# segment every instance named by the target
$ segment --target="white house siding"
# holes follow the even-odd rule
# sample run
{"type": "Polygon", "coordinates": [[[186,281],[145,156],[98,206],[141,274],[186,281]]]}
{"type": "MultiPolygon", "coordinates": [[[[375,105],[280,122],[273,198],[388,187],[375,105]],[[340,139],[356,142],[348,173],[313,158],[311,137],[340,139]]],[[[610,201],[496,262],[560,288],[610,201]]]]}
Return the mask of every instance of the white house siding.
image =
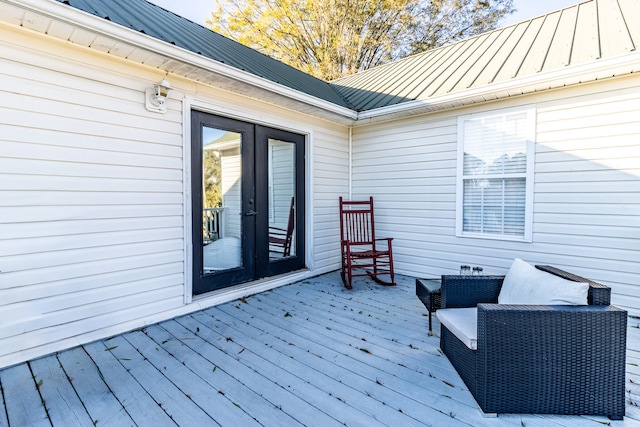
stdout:
{"type": "Polygon", "coordinates": [[[0,153],[0,368],[84,342],[98,339],[203,307],[206,301],[185,306],[185,224],[183,139],[188,123],[183,124],[183,95],[208,104],[220,114],[228,114],[308,133],[311,141],[309,154],[319,162],[309,175],[316,185],[310,188],[319,205],[307,227],[319,240],[311,239],[310,263],[320,272],[336,266],[337,206],[330,208],[328,203],[346,192],[346,160],[336,161],[335,147],[345,147],[347,128],[169,76],[173,87],[166,114],[150,113],[144,109],[144,90],[161,77],[159,72],[77,46],[52,41],[29,31],[0,25],[0,153]]]}
{"type": "Polygon", "coordinates": [[[612,286],[614,303],[636,314],[640,313],[640,131],[640,78],[634,76],[495,103],[367,126],[354,128],[353,171],[353,198],[363,198],[373,195],[375,199],[378,234],[394,238],[394,254],[398,271],[415,276],[433,276],[456,273],[461,264],[484,267],[487,274],[504,274],[515,256],[537,264],[551,264],[612,286]],[[533,104],[537,110],[533,243],[455,237],[456,144],[458,115],[510,107],[533,104]]]}
{"type": "Polygon", "coordinates": [[[348,133],[346,129],[335,125],[315,133],[314,141],[323,141],[323,144],[315,144],[313,149],[312,162],[313,166],[312,177],[314,192],[314,202],[312,215],[313,221],[313,247],[315,252],[314,269],[329,271],[340,268],[340,234],[338,196],[348,197],[349,191],[349,166],[348,133]]]}
{"type": "Polygon", "coordinates": [[[269,142],[273,145],[271,170],[272,184],[270,199],[273,204],[270,208],[270,225],[283,229],[286,229],[288,225],[291,202],[291,198],[295,193],[295,147],[292,143],[273,141],[269,142]]]}
{"type": "Polygon", "coordinates": [[[242,208],[241,204],[242,194],[241,181],[242,173],[240,148],[235,148],[230,150],[223,150],[221,158],[221,170],[223,171],[221,182],[223,199],[221,205],[225,208],[223,222],[224,226],[222,232],[222,237],[232,237],[241,238],[241,222],[242,208]]]}

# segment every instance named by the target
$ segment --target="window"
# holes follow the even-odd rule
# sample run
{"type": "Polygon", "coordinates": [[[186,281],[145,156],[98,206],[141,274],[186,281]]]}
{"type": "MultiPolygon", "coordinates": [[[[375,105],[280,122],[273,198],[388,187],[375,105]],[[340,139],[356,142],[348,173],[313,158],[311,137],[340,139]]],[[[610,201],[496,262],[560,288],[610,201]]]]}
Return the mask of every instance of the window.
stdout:
{"type": "Polygon", "coordinates": [[[532,241],[533,171],[533,156],[535,132],[535,108],[528,107],[458,117],[457,211],[456,236],[490,238],[528,241],[532,241]]]}

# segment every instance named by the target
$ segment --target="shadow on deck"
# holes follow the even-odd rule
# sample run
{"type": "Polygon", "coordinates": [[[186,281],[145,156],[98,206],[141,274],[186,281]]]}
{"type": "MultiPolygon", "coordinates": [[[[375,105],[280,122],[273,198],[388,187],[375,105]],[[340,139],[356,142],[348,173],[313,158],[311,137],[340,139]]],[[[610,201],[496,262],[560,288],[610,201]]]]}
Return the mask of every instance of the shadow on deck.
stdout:
{"type": "MultiPolygon", "coordinates": [[[[338,425],[361,426],[563,426],[640,425],[638,351],[628,350],[627,413],[624,421],[612,422],[603,417],[501,415],[497,418],[484,418],[456,372],[439,350],[439,323],[434,319],[434,335],[429,335],[426,311],[415,295],[414,278],[399,276],[398,287],[382,287],[364,278],[354,281],[354,290],[346,291],[335,272],[226,304],[45,357],[0,371],[3,399],[0,409],[0,426],[162,426],[166,425],[193,426],[329,426],[338,425]]],[[[639,349],[640,339],[639,319],[629,319],[630,348],[639,349]]]]}

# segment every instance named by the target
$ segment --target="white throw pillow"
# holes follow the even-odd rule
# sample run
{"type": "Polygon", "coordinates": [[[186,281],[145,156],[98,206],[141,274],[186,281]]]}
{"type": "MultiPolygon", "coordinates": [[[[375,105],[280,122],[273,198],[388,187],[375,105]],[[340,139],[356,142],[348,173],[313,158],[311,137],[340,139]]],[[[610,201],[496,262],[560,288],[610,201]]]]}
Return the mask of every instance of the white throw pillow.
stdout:
{"type": "Polygon", "coordinates": [[[513,263],[504,280],[498,299],[499,304],[557,305],[588,305],[587,300],[589,285],[585,283],[570,281],[537,269],[524,261],[516,258],[513,263]]]}

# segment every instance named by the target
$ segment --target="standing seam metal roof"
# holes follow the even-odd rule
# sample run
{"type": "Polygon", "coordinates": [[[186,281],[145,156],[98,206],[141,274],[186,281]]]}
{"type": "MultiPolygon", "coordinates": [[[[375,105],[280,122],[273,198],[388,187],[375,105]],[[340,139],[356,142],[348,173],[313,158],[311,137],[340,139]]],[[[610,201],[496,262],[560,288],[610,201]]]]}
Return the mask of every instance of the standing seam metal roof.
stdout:
{"type": "Polygon", "coordinates": [[[528,76],[623,55],[635,50],[640,43],[640,0],[589,0],[555,12],[504,28],[498,29],[478,36],[339,79],[331,82],[360,112],[410,101],[427,99],[431,97],[453,93],[528,76]]]}
{"type": "Polygon", "coordinates": [[[365,111],[487,86],[493,84],[619,56],[635,50],[640,43],[640,0],[590,0],[526,21],[479,35],[450,45],[428,51],[330,82],[325,82],[256,51],[144,0],[56,0],[63,3],[203,56],[337,105],[357,111],[365,111]]]}
{"type": "Polygon", "coordinates": [[[352,108],[343,96],[329,83],[314,77],[223,36],[191,21],[144,0],[56,0],[60,2],[171,44],[269,80],[343,107],[352,108]]]}

